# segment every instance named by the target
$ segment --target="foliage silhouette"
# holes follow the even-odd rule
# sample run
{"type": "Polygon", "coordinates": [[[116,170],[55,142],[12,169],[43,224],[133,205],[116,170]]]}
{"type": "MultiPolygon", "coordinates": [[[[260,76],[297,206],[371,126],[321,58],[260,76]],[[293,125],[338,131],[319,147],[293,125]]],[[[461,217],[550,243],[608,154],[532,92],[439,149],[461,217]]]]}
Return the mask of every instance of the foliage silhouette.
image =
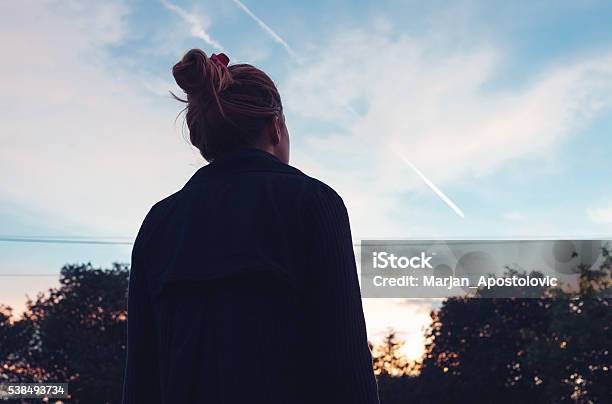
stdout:
{"type": "Polygon", "coordinates": [[[604,248],[602,265],[597,271],[584,267],[579,268],[578,290],[562,292],[553,298],[523,299],[448,299],[437,312],[432,313],[432,324],[428,336],[430,342],[426,348],[419,385],[422,402],[487,402],[510,403],[527,400],[531,402],[612,402],[612,373],[610,355],[612,348],[612,315],[610,293],[610,275],[612,264],[608,250],[604,248]]]}
{"type": "Polygon", "coordinates": [[[21,320],[13,322],[11,335],[13,343],[8,345],[12,353],[1,352],[0,361],[18,365],[19,372],[0,370],[0,376],[12,381],[31,382],[68,382],[73,403],[120,403],[123,370],[125,357],[127,288],[129,271],[126,265],[114,264],[111,269],[95,269],[90,264],[80,265],[67,265],[61,269],[60,287],[49,290],[47,294],[39,294],[35,301],[28,301],[26,312],[21,320]]]}
{"type": "MultiPolygon", "coordinates": [[[[604,259],[598,271],[580,267],[578,289],[553,298],[507,299],[447,299],[438,311],[431,312],[432,324],[427,333],[428,342],[422,363],[411,363],[400,354],[401,342],[392,330],[381,345],[372,346],[375,371],[378,379],[382,404],[418,403],[539,402],[612,402],[612,373],[610,355],[612,348],[611,272],[612,258],[604,249],[604,259]]],[[[125,352],[127,287],[129,271],[126,265],[115,264],[111,269],[99,269],[84,265],[66,265],[61,271],[60,286],[27,302],[26,314],[15,320],[9,307],[0,306],[0,381],[69,381],[73,403],[120,403],[125,352]]]]}

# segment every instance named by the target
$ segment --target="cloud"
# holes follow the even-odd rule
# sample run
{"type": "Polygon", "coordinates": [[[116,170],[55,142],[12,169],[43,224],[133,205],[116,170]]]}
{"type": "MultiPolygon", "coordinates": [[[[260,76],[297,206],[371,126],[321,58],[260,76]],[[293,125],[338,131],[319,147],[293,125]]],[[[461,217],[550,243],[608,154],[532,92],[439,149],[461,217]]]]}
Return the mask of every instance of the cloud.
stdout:
{"type": "Polygon", "coordinates": [[[591,221],[598,223],[612,223],[612,205],[605,207],[596,207],[598,208],[592,207],[587,209],[587,215],[591,221]]]}
{"type": "Polygon", "coordinates": [[[241,1],[237,0],[233,0],[236,5],[241,9],[259,25],[267,34],[271,36],[273,40],[283,46],[288,53],[293,57],[297,59],[297,55],[284,39],[274,31],[264,22],[258,17],[245,5],[241,1]]]}
{"type": "Polygon", "coordinates": [[[520,221],[525,219],[525,215],[520,212],[516,211],[508,211],[510,212],[505,212],[502,216],[503,219],[510,221],[520,221]]]}
{"type": "Polygon", "coordinates": [[[81,234],[107,234],[134,235],[144,215],[153,203],[180,188],[180,179],[186,179],[202,161],[181,138],[174,121],[180,108],[168,95],[156,96],[134,84],[140,79],[138,71],[122,71],[110,56],[108,46],[122,43],[128,30],[126,12],[119,2],[94,2],[95,6],[88,8],[78,3],[65,3],[52,7],[48,3],[32,2],[26,10],[2,2],[0,13],[0,29],[4,45],[0,76],[4,77],[0,101],[4,113],[0,133],[0,198],[16,205],[23,205],[47,217],[49,227],[81,234]],[[113,31],[102,34],[105,29],[113,31]]]}
{"type": "Polygon", "coordinates": [[[182,8],[166,0],[161,0],[161,3],[169,10],[176,14],[189,24],[190,24],[191,35],[204,41],[209,45],[218,50],[223,50],[223,46],[219,42],[212,38],[208,32],[204,28],[203,20],[196,14],[188,12],[182,8]]]}
{"type": "MultiPolygon", "coordinates": [[[[382,29],[362,29],[337,32],[308,54],[308,63],[293,67],[279,82],[288,113],[300,129],[294,137],[293,160],[299,167],[338,188],[350,209],[355,236],[380,237],[420,235],[429,230],[420,209],[406,193],[433,195],[416,174],[382,145],[391,144],[472,217],[472,213],[453,189],[453,184],[493,173],[509,161],[527,156],[539,157],[552,153],[560,142],[610,104],[611,71],[610,54],[594,55],[543,70],[511,87],[492,86],[509,55],[497,48],[476,43],[470,47],[441,48],[426,37],[415,38],[386,26],[382,29]]],[[[0,179],[3,184],[2,197],[40,209],[65,221],[100,229],[94,233],[133,234],[147,208],[155,200],[178,189],[177,178],[185,179],[202,160],[192,148],[177,140],[180,127],[173,126],[179,107],[167,98],[168,81],[118,67],[108,53],[108,48],[122,43],[130,32],[126,18],[131,12],[120,1],[86,4],[76,2],[50,8],[47,3],[32,3],[26,11],[3,5],[1,30],[5,45],[0,74],[6,78],[0,100],[5,116],[0,134],[0,179]]],[[[440,210],[451,220],[459,219],[440,202],[440,210]]]]}
{"type": "Polygon", "coordinates": [[[384,146],[392,144],[396,152],[406,157],[436,184],[446,189],[454,183],[492,174],[511,160],[527,157],[539,158],[553,153],[560,142],[598,113],[611,106],[610,91],[612,84],[612,53],[589,56],[543,70],[530,77],[523,77],[511,87],[496,84],[505,62],[511,57],[501,49],[477,43],[467,48],[438,48],[438,42],[391,31],[356,29],[338,33],[307,57],[308,62],[292,69],[282,86],[284,104],[291,114],[310,125],[302,127],[300,150],[296,148],[294,155],[313,174],[322,177],[340,190],[349,204],[357,234],[383,237],[407,235],[402,221],[396,219],[400,213],[411,210],[403,198],[409,190],[422,192],[423,182],[384,146]]]}

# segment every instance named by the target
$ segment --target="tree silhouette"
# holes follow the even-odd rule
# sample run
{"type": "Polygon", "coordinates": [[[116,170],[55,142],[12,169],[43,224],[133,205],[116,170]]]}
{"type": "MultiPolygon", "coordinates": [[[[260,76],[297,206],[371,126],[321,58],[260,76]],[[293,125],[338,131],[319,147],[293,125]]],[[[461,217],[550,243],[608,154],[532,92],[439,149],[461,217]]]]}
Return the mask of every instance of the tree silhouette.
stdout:
{"type": "MultiPolygon", "coordinates": [[[[572,402],[585,403],[612,402],[612,373],[610,355],[612,348],[611,272],[612,258],[604,249],[604,260],[598,271],[580,267],[578,289],[548,298],[513,298],[447,299],[439,310],[432,312],[432,324],[427,333],[426,352],[421,365],[409,361],[401,353],[402,342],[391,329],[381,345],[373,346],[374,371],[377,375],[382,404],[420,403],[537,402],[572,402]]],[[[111,269],[101,269],[86,265],[66,265],[61,271],[60,286],[28,302],[23,319],[15,319],[10,308],[0,305],[0,381],[69,382],[73,403],[120,403],[125,353],[127,288],[129,272],[127,266],[116,264],[111,269]]]]}
{"type": "Polygon", "coordinates": [[[605,259],[598,271],[579,267],[579,289],[552,298],[526,299],[448,299],[438,312],[432,313],[432,326],[429,333],[432,342],[428,345],[420,380],[422,390],[437,402],[516,402],[528,398],[534,402],[612,402],[611,390],[610,353],[612,346],[612,313],[610,305],[610,260],[608,252],[604,250],[605,259]]]}
{"type": "Polygon", "coordinates": [[[417,394],[418,384],[417,376],[420,369],[420,363],[410,360],[400,351],[405,342],[399,339],[395,331],[390,329],[381,344],[371,346],[373,361],[374,372],[377,377],[380,398],[382,403],[389,404],[398,404],[406,402],[406,397],[413,397],[417,394]]]}
{"type": "Polygon", "coordinates": [[[28,352],[25,358],[33,379],[39,382],[53,381],[68,382],[73,403],[120,403],[125,355],[127,290],[129,269],[126,265],[114,264],[111,269],[97,269],[87,265],[68,265],[62,268],[59,288],[49,290],[49,294],[39,294],[36,300],[27,302],[27,311],[20,323],[21,327],[29,331],[28,352]]]}
{"type": "Polygon", "coordinates": [[[395,330],[389,329],[381,344],[377,345],[371,346],[372,352],[374,372],[377,375],[387,375],[397,377],[407,375],[417,375],[419,371],[419,363],[408,360],[401,350],[405,342],[398,338],[395,330]]]}

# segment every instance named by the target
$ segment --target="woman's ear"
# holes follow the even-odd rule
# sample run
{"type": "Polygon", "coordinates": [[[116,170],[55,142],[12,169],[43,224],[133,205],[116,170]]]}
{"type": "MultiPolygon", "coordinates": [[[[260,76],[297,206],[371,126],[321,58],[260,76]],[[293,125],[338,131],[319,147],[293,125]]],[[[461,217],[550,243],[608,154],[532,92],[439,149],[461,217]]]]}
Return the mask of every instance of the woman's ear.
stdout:
{"type": "Polygon", "coordinates": [[[275,115],[274,118],[274,124],[276,133],[279,139],[279,142],[282,136],[283,132],[282,127],[281,117],[280,119],[279,115],[275,115]]]}
{"type": "Polygon", "coordinates": [[[281,140],[282,134],[280,119],[279,119],[278,115],[275,115],[272,119],[271,125],[269,127],[269,134],[270,142],[275,146],[279,144],[281,140]]]}

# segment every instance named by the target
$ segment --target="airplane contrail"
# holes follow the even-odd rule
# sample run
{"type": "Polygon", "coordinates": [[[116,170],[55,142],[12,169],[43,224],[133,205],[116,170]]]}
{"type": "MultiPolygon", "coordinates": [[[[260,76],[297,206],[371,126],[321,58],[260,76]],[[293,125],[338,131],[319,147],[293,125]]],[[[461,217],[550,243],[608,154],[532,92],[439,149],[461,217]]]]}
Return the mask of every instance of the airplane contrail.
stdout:
{"type": "Polygon", "coordinates": [[[280,36],[274,31],[264,22],[258,17],[244,4],[239,0],[233,0],[236,5],[241,9],[250,17],[267,33],[273,38],[273,40],[282,45],[286,50],[293,58],[297,59],[297,55],[284,39],[280,36]]]}
{"type": "Polygon", "coordinates": [[[198,16],[194,14],[188,12],[182,8],[166,0],[161,0],[161,3],[169,10],[173,12],[183,19],[186,22],[190,24],[191,32],[192,36],[199,38],[203,40],[208,44],[214,48],[218,50],[224,50],[221,44],[215,40],[206,32],[202,26],[202,22],[198,16]]]}
{"type": "Polygon", "coordinates": [[[405,157],[391,147],[391,150],[405,163],[424,181],[426,185],[448,205],[456,214],[462,218],[465,218],[464,214],[460,208],[449,198],[431,181],[410,161],[405,157]]]}

